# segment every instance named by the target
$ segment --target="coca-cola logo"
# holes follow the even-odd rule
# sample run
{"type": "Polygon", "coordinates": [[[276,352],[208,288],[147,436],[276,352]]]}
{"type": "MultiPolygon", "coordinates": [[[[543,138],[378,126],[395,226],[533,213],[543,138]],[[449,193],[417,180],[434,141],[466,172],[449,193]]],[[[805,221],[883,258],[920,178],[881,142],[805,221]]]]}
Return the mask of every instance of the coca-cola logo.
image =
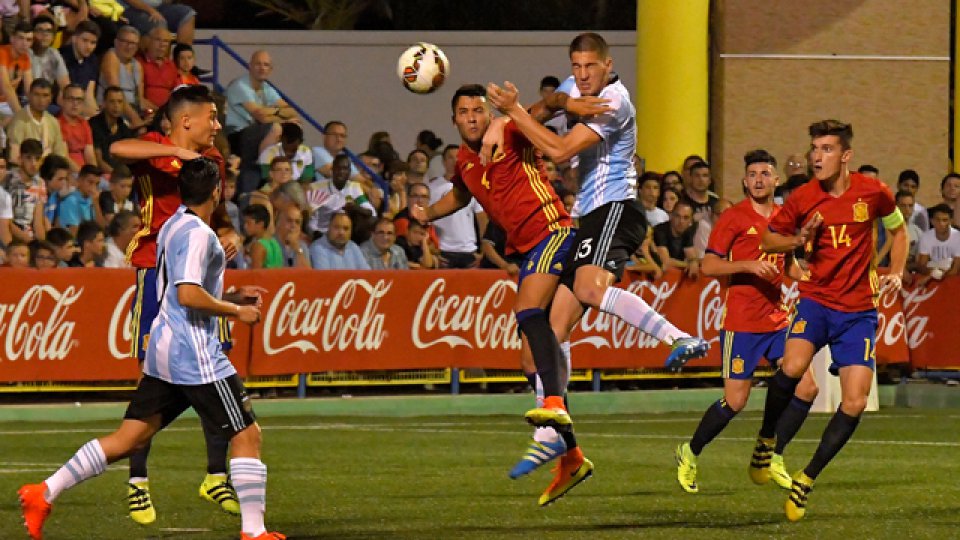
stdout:
{"type": "MultiPolygon", "coordinates": [[[[889,334],[895,341],[905,338],[910,349],[916,349],[928,339],[935,337],[927,329],[929,316],[919,314],[922,304],[936,295],[939,285],[928,285],[927,287],[901,291],[903,307],[901,311],[896,311],[892,319],[889,323],[881,316],[879,321],[879,327],[885,336],[889,334]]],[[[881,304],[888,307],[892,306],[896,300],[895,293],[883,290],[880,298],[881,304]]]]}
{"type": "Polygon", "coordinates": [[[63,360],[77,344],[72,338],[76,323],[65,319],[71,305],[79,299],[83,291],[82,287],[67,286],[62,292],[50,285],[33,285],[24,294],[16,304],[0,304],[0,338],[3,342],[3,360],[9,361],[50,360],[63,360]]]}
{"type": "Polygon", "coordinates": [[[131,285],[126,290],[118,301],[111,315],[108,332],[108,346],[110,354],[116,359],[125,359],[130,357],[131,345],[134,338],[132,335],[132,325],[131,300],[136,289],[136,285],[131,285]]]}
{"type": "Polygon", "coordinates": [[[379,312],[379,304],[393,284],[382,279],[372,284],[364,279],[348,279],[342,283],[336,293],[328,298],[296,298],[296,283],[288,282],[281,287],[269,305],[262,329],[264,351],[269,355],[276,355],[288,350],[298,350],[302,353],[319,352],[318,345],[325,351],[366,350],[378,350],[385,339],[384,315],[379,312]]]}
{"type": "MultiPolygon", "coordinates": [[[[597,349],[604,348],[637,348],[644,349],[657,347],[660,342],[655,338],[639,330],[615,316],[596,310],[590,309],[582,318],[579,324],[580,331],[586,336],[578,340],[571,342],[571,348],[580,345],[590,345],[597,349]]],[[[627,286],[626,290],[643,298],[655,311],[662,311],[667,301],[677,289],[679,282],[672,283],[665,281],[653,283],[645,281],[634,281],[627,286]]]]}
{"type": "Polygon", "coordinates": [[[444,294],[447,285],[446,278],[438,278],[429,285],[417,307],[411,329],[411,337],[416,348],[425,349],[439,345],[446,345],[451,348],[461,347],[519,350],[521,343],[516,330],[516,322],[510,307],[516,291],[516,284],[510,280],[497,280],[481,295],[444,294]]]}

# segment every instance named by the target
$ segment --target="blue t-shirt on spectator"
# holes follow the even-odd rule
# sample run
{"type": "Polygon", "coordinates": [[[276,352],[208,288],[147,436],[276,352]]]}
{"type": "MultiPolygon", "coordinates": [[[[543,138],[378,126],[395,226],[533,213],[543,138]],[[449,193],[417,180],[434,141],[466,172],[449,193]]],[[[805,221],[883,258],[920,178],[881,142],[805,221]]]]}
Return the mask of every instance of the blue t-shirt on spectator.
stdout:
{"type": "Polygon", "coordinates": [[[255,122],[252,116],[242,104],[252,102],[262,106],[274,106],[281,98],[278,92],[268,82],[264,82],[259,92],[253,89],[248,73],[231,82],[226,91],[227,104],[226,125],[226,132],[232,133],[246,128],[255,122]]]}
{"type": "Polygon", "coordinates": [[[60,204],[59,211],[59,223],[61,227],[68,227],[77,226],[82,222],[92,220],[94,217],[92,202],[90,198],[86,197],[78,191],[74,191],[64,198],[60,204]]]}
{"type": "Polygon", "coordinates": [[[322,270],[370,270],[369,265],[358,245],[349,240],[342,253],[330,243],[325,235],[312,243],[309,250],[312,268],[322,270]]]}
{"type": "MultiPolygon", "coordinates": [[[[320,168],[332,163],[334,159],[334,157],[323,145],[312,147],[313,161],[315,170],[319,170],[320,168]]],[[[351,178],[359,173],[357,168],[351,158],[350,163],[351,170],[350,175],[351,178]]]]}
{"type": "Polygon", "coordinates": [[[52,193],[48,193],[47,201],[44,206],[44,212],[45,216],[52,225],[54,223],[59,213],[60,206],[64,199],[59,192],[54,192],[52,193]]]}

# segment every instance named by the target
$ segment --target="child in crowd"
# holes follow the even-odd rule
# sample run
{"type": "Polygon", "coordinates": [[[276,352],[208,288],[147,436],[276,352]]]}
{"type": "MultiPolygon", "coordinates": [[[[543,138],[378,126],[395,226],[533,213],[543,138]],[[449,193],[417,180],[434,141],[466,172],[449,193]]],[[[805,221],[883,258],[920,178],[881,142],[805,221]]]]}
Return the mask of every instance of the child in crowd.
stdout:
{"type": "Polygon", "coordinates": [[[115,214],[122,210],[135,211],[134,203],[130,196],[132,191],[133,181],[133,175],[129,168],[123,163],[118,163],[111,173],[109,183],[109,190],[100,193],[98,202],[105,220],[109,222],[115,214]]]}
{"type": "Polygon", "coordinates": [[[47,232],[46,241],[53,247],[57,262],[57,267],[67,267],[69,261],[73,260],[79,251],[72,234],[66,229],[60,227],[56,227],[47,232]]]}
{"type": "Polygon", "coordinates": [[[282,250],[275,237],[269,232],[270,214],[265,206],[258,204],[252,204],[243,211],[244,219],[244,228],[247,232],[248,250],[250,258],[250,268],[254,269],[269,268],[280,268],[284,266],[282,250]]]}
{"type": "Polygon", "coordinates": [[[437,268],[437,261],[432,252],[431,245],[426,227],[419,222],[411,219],[408,225],[407,233],[405,237],[397,237],[396,243],[403,248],[407,257],[410,269],[432,269],[437,268]]]}
{"type": "Polygon", "coordinates": [[[13,268],[30,268],[30,251],[28,245],[24,242],[20,240],[13,240],[7,247],[7,261],[6,266],[13,268]]]}

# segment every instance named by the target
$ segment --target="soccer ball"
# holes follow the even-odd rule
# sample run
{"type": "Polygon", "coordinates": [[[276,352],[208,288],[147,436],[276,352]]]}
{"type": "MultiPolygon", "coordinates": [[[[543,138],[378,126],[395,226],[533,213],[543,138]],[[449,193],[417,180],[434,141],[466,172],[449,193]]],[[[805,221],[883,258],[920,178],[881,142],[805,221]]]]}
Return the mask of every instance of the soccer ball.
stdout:
{"type": "Polygon", "coordinates": [[[450,72],[450,67],[446,56],[440,48],[433,44],[421,42],[409,48],[401,54],[398,63],[398,75],[405,87],[412,92],[423,94],[434,92],[444,83],[450,72]]]}

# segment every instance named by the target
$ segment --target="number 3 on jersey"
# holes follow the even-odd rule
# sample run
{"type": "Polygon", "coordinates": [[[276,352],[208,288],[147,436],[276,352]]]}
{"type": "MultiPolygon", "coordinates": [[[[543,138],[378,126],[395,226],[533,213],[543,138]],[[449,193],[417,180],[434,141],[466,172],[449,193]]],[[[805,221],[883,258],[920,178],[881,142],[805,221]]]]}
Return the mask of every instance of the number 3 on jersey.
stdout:
{"type": "Polygon", "coordinates": [[[578,260],[587,258],[590,254],[592,250],[592,242],[593,238],[588,238],[581,241],[580,245],[578,247],[575,259],[578,260]]]}
{"type": "Polygon", "coordinates": [[[838,249],[840,244],[845,244],[847,248],[851,246],[851,237],[846,232],[847,225],[843,224],[838,227],[834,225],[827,226],[830,230],[832,243],[834,249],[838,249]]]}

